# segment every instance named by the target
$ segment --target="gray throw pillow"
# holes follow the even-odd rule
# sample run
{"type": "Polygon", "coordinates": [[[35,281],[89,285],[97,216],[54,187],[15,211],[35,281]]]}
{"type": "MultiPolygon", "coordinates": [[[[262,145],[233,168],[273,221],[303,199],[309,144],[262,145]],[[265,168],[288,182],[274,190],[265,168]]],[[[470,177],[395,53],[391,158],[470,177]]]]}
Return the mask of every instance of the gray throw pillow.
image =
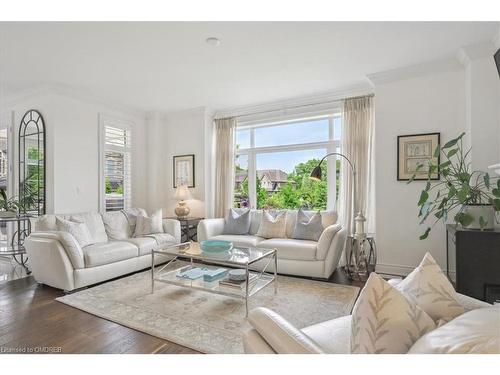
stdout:
{"type": "Polygon", "coordinates": [[[318,241],[323,231],[322,218],[320,212],[316,212],[310,217],[300,208],[297,214],[297,219],[293,233],[292,238],[297,239],[307,240],[318,241]]]}
{"type": "Polygon", "coordinates": [[[235,210],[231,208],[229,211],[227,216],[225,220],[224,230],[224,234],[243,235],[249,233],[251,221],[250,220],[250,211],[249,209],[242,213],[239,213],[235,210]]]}

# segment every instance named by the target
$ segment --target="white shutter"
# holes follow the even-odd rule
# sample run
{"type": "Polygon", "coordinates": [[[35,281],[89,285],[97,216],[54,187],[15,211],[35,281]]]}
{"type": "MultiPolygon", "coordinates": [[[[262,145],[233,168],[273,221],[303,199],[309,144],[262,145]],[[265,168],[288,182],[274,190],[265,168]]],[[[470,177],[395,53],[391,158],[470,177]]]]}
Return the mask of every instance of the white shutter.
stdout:
{"type": "Polygon", "coordinates": [[[131,147],[132,141],[130,128],[127,126],[123,126],[108,119],[106,119],[103,124],[104,142],[103,165],[104,177],[105,211],[112,211],[120,210],[131,206],[132,187],[131,184],[131,147]]]}

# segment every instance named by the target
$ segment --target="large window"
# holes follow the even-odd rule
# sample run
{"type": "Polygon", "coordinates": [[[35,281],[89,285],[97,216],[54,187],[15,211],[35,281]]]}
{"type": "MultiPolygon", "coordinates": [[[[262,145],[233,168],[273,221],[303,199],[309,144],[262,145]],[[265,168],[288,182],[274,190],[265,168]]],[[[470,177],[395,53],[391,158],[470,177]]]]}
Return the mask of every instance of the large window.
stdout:
{"type": "Polygon", "coordinates": [[[334,207],[338,195],[339,185],[339,173],[340,159],[328,158],[322,165],[323,170],[322,181],[316,182],[309,179],[310,172],[328,152],[340,152],[341,122],[340,114],[332,114],[319,117],[274,123],[265,123],[251,124],[239,123],[236,135],[235,186],[234,207],[268,208],[297,208],[324,209],[334,207]]]}
{"type": "Polygon", "coordinates": [[[103,172],[101,177],[104,181],[102,188],[101,195],[105,199],[101,199],[101,209],[108,211],[115,211],[130,207],[131,202],[131,129],[127,125],[111,119],[105,118],[101,121],[101,133],[103,138],[101,155],[102,169],[103,172]]]}

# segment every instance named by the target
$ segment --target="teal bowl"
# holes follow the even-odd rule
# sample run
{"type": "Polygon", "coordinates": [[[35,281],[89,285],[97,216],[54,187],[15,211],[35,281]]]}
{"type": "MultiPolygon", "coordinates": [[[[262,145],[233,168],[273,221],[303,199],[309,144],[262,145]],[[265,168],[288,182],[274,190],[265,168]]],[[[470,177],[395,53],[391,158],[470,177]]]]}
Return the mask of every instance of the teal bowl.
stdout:
{"type": "Polygon", "coordinates": [[[229,241],[219,240],[207,240],[202,242],[201,241],[200,246],[203,252],[208,253],[214,253],[212,254],[223,253],[229,251],[233,248],[233,243],[229,241]]]}

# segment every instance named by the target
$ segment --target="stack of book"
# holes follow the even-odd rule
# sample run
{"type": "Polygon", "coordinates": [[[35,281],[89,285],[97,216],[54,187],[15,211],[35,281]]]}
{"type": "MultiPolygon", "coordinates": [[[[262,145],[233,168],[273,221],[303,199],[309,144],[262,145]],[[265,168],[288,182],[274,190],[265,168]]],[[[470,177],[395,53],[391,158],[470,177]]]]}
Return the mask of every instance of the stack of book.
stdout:
{"type": "MultiPolygon", "coordinates": [[[[219,285],[221,286],[233,288],[238,289],[242,289],[246,287],[246,279],[242,280],[235,280],[228,278],[230,277],[225,277],[225,278],[219,281],[219,285]]],[[[255,274],[250,274],[249,279],[249,283],[251,284],[257,279],[257,275],[255,274]]]]}

